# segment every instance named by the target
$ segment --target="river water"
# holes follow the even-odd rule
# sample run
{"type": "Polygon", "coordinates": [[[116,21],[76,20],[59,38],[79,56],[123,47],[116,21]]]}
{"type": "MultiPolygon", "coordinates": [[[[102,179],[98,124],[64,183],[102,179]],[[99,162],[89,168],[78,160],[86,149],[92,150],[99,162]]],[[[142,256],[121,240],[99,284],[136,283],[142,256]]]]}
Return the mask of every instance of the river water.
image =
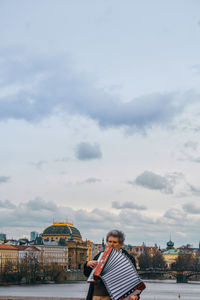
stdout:
{"type": "MultiPolygon", "coordinates": [[[[75,282],[77,283],[59,284],[44,284],[32,286],[18,286],[0,287],[0,300],[2,296],[18,296],[53,297],[71,297],[75,299],[78,298],[85,298],[87,293],[88,285],[86,282],[75,282]]],[[[177,299],[181,300],[200,300],[200,282],[191,282],[183,284],[178,284],[172,280],[149,280],[145,281],[147,289],[142,293],[141,300],[173,300],[177,299]],[[180,299],[178,297],[178,293],[182,294],[181,295],[180,299]]]]}

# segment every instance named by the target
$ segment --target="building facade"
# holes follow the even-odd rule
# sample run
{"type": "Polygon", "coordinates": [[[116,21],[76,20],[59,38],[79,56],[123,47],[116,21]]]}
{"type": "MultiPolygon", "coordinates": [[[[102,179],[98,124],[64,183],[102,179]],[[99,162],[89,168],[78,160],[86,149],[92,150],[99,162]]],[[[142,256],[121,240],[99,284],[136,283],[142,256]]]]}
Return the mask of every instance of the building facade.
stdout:
{"type": "Polygon", "coordinates": [[[166,262],[167,268],[169,268],[170,269],[172,264],[176,262],[176,260],[178,257],[180,253],[180,250],[178,249],[170,249],[166,251],[165,251],[162,253],[164,258],[165,264],[166,262]]]}
{"type": "Polygon", "coordinates": [[[37,259],[35,260],[39,261],[40,250],[36,248],[37,247],[30,245],[32,246],[22,245],[16,245],[18,246],[14,246],[18,249],[18,261],[20,265],[21,261],[22,263],[24,259],[28,258],[37,259]]]}
{"type": "Polygon", "coordinates": [[[12,266],[12,269],[15,270],[17,269],[18,261],[18,250],[15,246],[11,245],[0,244],[0,272],[2,272],[3,271],[5,267],[9,265],[12,266]]]}
{"type": "Polygon", "coordinates": [[[42,266],[46,266],[50,265],[54,263],[59,265],[63,267],[63,269],[67,269],[68,267],[68,247],[66,246],[47,245],[46,245],[35,245],[35,247],[38,251],[39,250],[38,256],[38,260],[39,262],[42,266]]]}
{"type": "Polygon", "coordinates": [[[147,252],[151,255],[149,256],[153,256],[157,250],[158,249],[157,247],[149,246],[133,246],[131,250],[129,251],[128,252],[133,255],[133,256],[137,258],[138,257],[146,251],[149,251],[147,252]]]}

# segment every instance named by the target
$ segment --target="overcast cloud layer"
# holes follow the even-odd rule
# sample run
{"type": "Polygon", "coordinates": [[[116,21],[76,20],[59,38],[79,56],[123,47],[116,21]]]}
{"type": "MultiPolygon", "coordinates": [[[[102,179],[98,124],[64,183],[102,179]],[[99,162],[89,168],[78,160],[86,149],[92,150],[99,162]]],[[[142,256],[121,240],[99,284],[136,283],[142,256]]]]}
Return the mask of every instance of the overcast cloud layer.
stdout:
{"type": "Polygon", "coordinates": [[[109,229],[118,228],[126,231],[127,243],[138,244],[145,242],[149,245],[156,243],[164,247],[171,233],[176,246],[189,243],[197,246],[199,241],[200,207],[199,203],[200,191],[199,177],[200,147],[199,140],[200,124],[199,120],[200,104],[200,65],[199,18],[200,3],[196,1],[176,0],[163,3],[158,0],[148,1],[128,0],[125,5],[120,1],[66,1],[62,0],[28,1],[22,0],[15,2],[9,0],[0,2],[0,26],[1,34],[0,57],[0,134],[1,138],[0,173],[0,232],[6,232],[8,238],[26,236],[33,230],[40,232],[54,221],[72,221],[81,232],[83,237],[99,243],[109,229]]]}
{"type": "Polygon", "coordinates": [[[135,98],[128,102],[121,102],[118,97],[112,96],[100,89],[94,88],[94,82],[78,74],[72,72],[69,64],[63,63],[62,59],[52,57],[48,59],[42,56],[37,56],[31,53],[25,53],[22,55],[19,50],[4,49],[0,54],[4,58],[0,63],[0,75],[2,79],[0,87],[3,91],[0,103],[0,116],[1,120],[14,119],[21,119],[32,122],[38,121],[57,113],[74,114],[79,114],[97,121],[99,125],[107,127],[133,126],[141,130],[154,125],[167,124],[172,121],[175,117],[181,115],[187,104],[193,102],[196,98],[194,93],[186,91],[181,94],[174,91],[170,92],[149,94],[135,98]]]}

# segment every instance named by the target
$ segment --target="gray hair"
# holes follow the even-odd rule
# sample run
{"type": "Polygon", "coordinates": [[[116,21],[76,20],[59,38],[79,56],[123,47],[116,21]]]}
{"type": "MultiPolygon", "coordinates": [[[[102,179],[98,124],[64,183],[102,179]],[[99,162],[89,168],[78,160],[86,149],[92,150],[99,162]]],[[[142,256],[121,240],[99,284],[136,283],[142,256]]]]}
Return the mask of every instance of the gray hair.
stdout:
{"type": "Polygon", "coordinates": [[[119,244],[123,244],[125,239],[125,234],[121,231],[115,229],[113,230],[112,230],[107,233],[106,240],[108,243],[108,238],[111,236],[116,237],[118,238],[119,244]]]}

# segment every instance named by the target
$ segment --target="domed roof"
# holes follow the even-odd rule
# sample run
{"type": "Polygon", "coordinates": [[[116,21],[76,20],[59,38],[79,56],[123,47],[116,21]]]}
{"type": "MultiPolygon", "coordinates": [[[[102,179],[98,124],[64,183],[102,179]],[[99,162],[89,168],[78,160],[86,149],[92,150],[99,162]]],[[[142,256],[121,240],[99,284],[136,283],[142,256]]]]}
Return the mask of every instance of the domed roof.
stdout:
{"type": "Polygon", "coordinates": [[[168,249],[172,249],[174,246],[174,244],[171,240],[170,238],[170,241],[167,242],[167,247],[168,249]]]}
{"type": "Polygon", "coordinates": [[[48,227],[44,230],[42,235],[62,235],[70,237],[75,236],[78,238],[82,239],[81,235],[79,230],[73,226],[73,224],[68,222],[66,223],[58,222],[60,223],[54,222],[53,225],[52,225],[48,227]]]}

